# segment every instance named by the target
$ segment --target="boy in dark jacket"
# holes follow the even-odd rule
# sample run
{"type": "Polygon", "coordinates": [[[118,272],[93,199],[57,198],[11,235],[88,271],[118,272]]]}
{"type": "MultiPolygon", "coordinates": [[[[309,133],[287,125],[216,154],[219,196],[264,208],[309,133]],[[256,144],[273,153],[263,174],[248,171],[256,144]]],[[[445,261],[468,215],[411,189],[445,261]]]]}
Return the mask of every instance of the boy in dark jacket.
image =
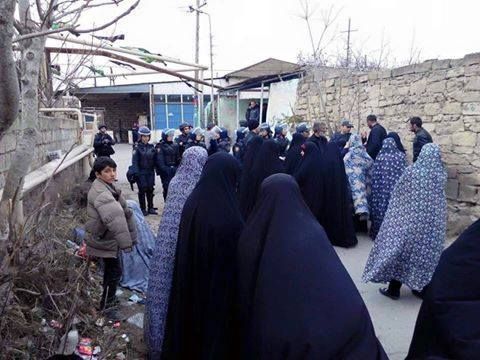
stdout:
{"type": "Polygon", "coordinates": [[[103,293],[101,299],[100,310],[109,310],[108,316],[113,317],[117,316],[112,309],[115,305],[115,293],[122,274],[122,270],[118,256],[120,249],[129,253],[136,242],[137,234],[132,210],[128,208],[125,200],[120,190],[113,185],[116,178],[116,163],[108,157],[98,157],[95,162],[93,167],[96,177],[88,193],[87,213],[88,219],[86,225],[87,238],[86,236],[87,255],[102,258],[104,263],[103,293]]]}

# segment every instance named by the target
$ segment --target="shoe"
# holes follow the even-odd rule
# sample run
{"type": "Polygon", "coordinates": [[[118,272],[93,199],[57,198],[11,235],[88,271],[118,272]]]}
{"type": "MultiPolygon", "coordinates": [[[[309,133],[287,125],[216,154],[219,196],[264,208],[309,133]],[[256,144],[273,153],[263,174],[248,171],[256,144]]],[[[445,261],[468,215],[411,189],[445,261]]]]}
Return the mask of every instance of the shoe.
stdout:
{"type": "Polygon", "coordinates": [[[413,290],[411,291],[413,295],[423,300],[423,292],[421,291],[415,290],[413,290]]]}
{"type": "Polygon", "coordinates": [[[144,216],[148,216],[149,214],[149,212],[147,210],[143,209],[142,208],[142,213],[144,216]]]}
{"type": "Polygon", "coordinates": [[[397,300],[401,297],[399,295],[395,295],[391,294],[388,290],[388,288],[380,288],[379,291],[381,294],[393,300],[397,300]]]}
{"type": "Polygon", "coordinates": [[[151,208],[148,210],[148,214],[154,215],[158,215],[158,213],[155,208],[151,208]]]}

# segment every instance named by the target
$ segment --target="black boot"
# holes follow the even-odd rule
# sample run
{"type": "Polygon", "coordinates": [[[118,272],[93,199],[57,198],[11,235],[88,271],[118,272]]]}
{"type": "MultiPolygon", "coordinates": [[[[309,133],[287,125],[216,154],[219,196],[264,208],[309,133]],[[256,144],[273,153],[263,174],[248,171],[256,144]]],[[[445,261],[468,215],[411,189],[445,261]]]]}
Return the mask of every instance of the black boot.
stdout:
{"type": "Polygon", "coordinates": [[[152,188],[151,190],[146,193],[148,208],[148,214],[157,215],[158,215],[158,213],[154,207],[153,203],[154,191],[152,188]]]}
{"type": "Polygon", "coordinates": [[[146,198],[146,193],[143,191],[139,191],[138,195],[139,203],[141,210],[144,216],[147,216],[148,214],[148,212],[146,210],[146,201],[145,196],[146,198]]]}
{"type": "Polygon", "coordinates": [[[400,289],[402,285],[402,283],[396,280],[391,280],[389,284],[388,288],[383,288],[379,289],[380,293],[385,296],[388,297],[393,300],[398,300],[400,297],[400,289]]]}

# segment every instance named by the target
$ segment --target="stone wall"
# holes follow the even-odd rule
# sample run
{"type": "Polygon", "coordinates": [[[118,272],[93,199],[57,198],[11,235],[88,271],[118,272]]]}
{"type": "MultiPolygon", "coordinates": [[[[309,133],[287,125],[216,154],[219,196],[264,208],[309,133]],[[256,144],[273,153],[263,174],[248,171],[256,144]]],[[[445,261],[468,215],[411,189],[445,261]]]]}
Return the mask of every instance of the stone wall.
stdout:
{"type": "Polygon", "coordinates": [[[402,138],[411,159],[413,134],[409,133],[407,121],[410,116],[420,116],[424,122],[424,126],[431,134],[435,142],[441,146],[443,159],[448,170],[448,182],[446,191],[449,202],[449,235],[453,236],[480,217],[480,53],[466,55],[463,59],[447,60],[430,60],[422,63],[389,70],[353,74],[331,69],[318,69],[309,71],[299,84],[297,92],[296,114],[304,116],[308,120],[318,119],[336,125],[342,117],[351,120],[360,131],[367,130],[365,118],[369,114],[376,114],[382,124],[390,131],[397,131],[402,138]]]}
{"type": "MultiPolygon", "coordinates": [[[[40,116],[39,123],[39,132],[36,145],[32,150],[34,153],[34,160],[32,166],[32,170],[38,168],[48,162],[47,151],[62,150],[64,153],[70,149],[73,144],[79,139],[80,131],[78,120],[74,119],[68,119],[40,116]]],[[[5,178],[16,149],[17,137],[19,133],[18,124],[15,124],[7,133],[0,142],[0,188],[4,188],[5,178]]]]}

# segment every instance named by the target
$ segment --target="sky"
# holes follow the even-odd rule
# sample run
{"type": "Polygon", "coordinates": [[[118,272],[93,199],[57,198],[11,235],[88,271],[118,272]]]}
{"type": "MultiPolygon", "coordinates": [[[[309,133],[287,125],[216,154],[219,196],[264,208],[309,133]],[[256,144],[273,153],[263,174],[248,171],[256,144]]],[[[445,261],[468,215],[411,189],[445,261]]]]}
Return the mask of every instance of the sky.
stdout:
{"type": "MultiPolygon", "coordinates": [[[[370,58],[377,59],[381,48],[388,57],[388,65],[395,66],[407,63],[412,53],[420,51],[419,60],[438,58],[459,58],[468,53],[480,51],[476,25],[480,11],[480,2],[467,0],[346,0],[333,2],[310,0],[310,8],[315,10],[311,20],[312,32],[316,43],[321,33],[322,25],[321,14],[333,6],[333,11],[339,14],[335,22],[329,29],[327,38],[336,38],[325,48],[328,54],[345,54],[346,32],[349,17],[355,32],[351,33],[352,46],[370,58]]],[[[296,62],[300,53],[308,54],[312,52],[305,21],[301,17],[302,11],[301,0],[209,0],[203,10],[211,14],[213,34],[214,75],[221,75],[252,64],[270,57],[296,62]]],[[[106,35],[123,33],[127,38],[118,45],[143,47],[151,51],[190,62],[194,60],[195,16],[187,11],[189,5],[195,5],[195,0],[142,0],[133,13],[119,22],[116,27],[101,33],[106,35]]],[[[209,36],[207,16],[201,15],[200,63],[209,66],[209,36]]],[[[85,17],[82,25],[107,19],[105,10],[85,17]]],[[[137,77],[131,82],[138,82],[146,77],[137,77]]],[[[105,61],[99,61],[98,66],[105,66],[105,61]]],[[[171,64],[171,68],[179,67],[171,64]]]]}

